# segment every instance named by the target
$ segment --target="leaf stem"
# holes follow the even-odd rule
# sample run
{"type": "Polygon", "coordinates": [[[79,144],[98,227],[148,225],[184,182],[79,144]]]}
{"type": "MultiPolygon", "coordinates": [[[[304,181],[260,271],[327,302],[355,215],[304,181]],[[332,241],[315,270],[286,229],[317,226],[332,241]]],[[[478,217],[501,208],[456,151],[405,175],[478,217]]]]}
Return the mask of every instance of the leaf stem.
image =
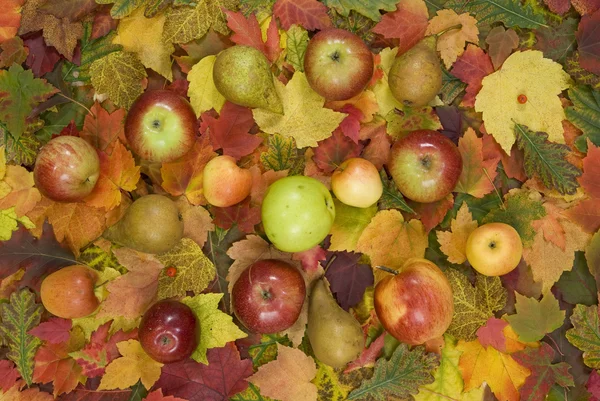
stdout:
{"type": "Polygon", "coordinates": [[[492,185],[495,191],[495,192],[499,199],[501,204],[500,206],[504,211],[506,208],[504,202],[504,201],[498,190],[498,189],[491,178],[485,167],[482,168],[486,176],[492,185]]]}
{"type": "Polygon", "coordinates": [[[96,117],[96,115],[86,106],[80,102],[63,94],[62,92],[58,92],[57,95],[61,96],[70,101],[82,107],[87,110],[89,114],[91,114],[95,119],[96,117]]]}
{"type": "Polygon", "coordinates": [[[328,269],[337,258],[337,255],[333,255],[329,261],[327,263],[324,269],[324,274],[326,273],[328,269]]]}
{"type": "Polygon", "coordinates": [[[398,271],[392,269],[384,266],[378,266],[380,265],[374,267],[376,268],[390,274],[397,275],[398,273],[398,271]]]}

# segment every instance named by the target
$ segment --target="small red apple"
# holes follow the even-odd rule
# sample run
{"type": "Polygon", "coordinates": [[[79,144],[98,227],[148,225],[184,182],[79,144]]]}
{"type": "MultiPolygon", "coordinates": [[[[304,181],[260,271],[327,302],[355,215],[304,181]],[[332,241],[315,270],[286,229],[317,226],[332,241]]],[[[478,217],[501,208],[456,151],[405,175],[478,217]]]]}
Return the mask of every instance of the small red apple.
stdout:
{"type": "Polygon", "coordinates": [[[37,157],[33,171],[35,185],[42,194],[52,200],[60,202],[76,202],[83,199],[92,192],[98,180],[100,173],[100,162],[96,149],[83,139],[75,136],[59,136],[52,139],[42,147],[37,157]]]}
{"type": "Polygon", "coordinates": [[[190,150],[195,141],[198,129],[196,115],[190,103],[183,97],[172,90],[147,90],[135,100],[128,112],[125,122],[125,134],[129,147],[142,159],[154,162],[167,162],[172,161],[182,156],[190,150]]]}
{"type": "Polygon", "coordinates": [[[219,207],[227,207],[232,206],[240,202],[249,195],[252,187],[252,175],[249,170],[237,166],[235,159],[230,156],[222,155],[214,158],[209,161],[205,167],[203,173],[203,193],[207,201],[212,205],[219,207]]]}
{"type": "Polygon", "coordinates": [[[376,313],[385,330],[401,342],[412,345],[417,345],[438,337],[442,336],[451,323],[454,311],[452,289],[445,275],[435,264],[428,260],[414,258],[407,261],[397,274],[386,277],[376,284],[374,292],[374,304],[376,313]]]}
{"type": "Polygon", "coordinates": [[[79,318],[87,316],[94,312],[99,305],[99,301],[95,294],[95,286],[98,279],[98,272],[83,265],[73,265],[65,267],[50,274],[42,282],[40,292],[40,297],[44,308],[54,315],[60,317],[67,319],[79,318]]]}
{"type": "Polygon", "coordinates": [[[199,330],[196,316],[190,307],[180,302],[173,300],[160,300],[153,305],[144,313],[139,327],[138,334],[140,343],[145,352],[153,359],[161,363],[170,363],[180,361],[191,356],[198,344],[199,330]]]}
{"type": "Polygon", "coordinates": [[[343,29],[332,28],[320,31],[311,38],[306,49],[304,60],[304,68],[309,85],[319,94],[328,100],[345,100],[353,97],[360,93],[367,85],[372,77],[374,68],[373,55],[367,45],[355,34],[343,29]]]}
{"type": "Polygon", "coordinates": [[[233,286],[231,297],[232,301],[233,311],[242,324],[252,332],[267,334],[282,331],[293,325],[298,318],[306,297],[306,287],[302,274],[293,266],[283,261],[274,259],[267,259],[257,261],[245,269],[233,286]]]}
{"type": "Polygon", "coordinates": [[[350,158],[341,163],[332,174],[331,181],[331,187],[333,192],[338,199],[345,204],[356,207],[363,208],[371,206],[378,201],[383,192],[382,182],[377,168],[368,160],[361,158],[350,158]]]}
{"type": "Polygon", "coordinates": [[[454,190],[462,171],[462,158],[457,146],[449,139],[439,132],[430,130],[418,130],[410,133],[393,144],[388,165],[390,173],[401,193],[413,201],[427,203],[438,201],[444,198],[454,190]]]}

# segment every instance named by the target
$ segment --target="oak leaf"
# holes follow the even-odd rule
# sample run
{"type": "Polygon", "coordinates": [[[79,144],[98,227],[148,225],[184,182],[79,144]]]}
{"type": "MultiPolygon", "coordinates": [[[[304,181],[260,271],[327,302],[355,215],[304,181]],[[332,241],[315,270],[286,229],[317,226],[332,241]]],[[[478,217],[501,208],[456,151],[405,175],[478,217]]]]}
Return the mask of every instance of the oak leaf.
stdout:
{"type": "Polygon", "coordinates": [[[381,34],[384,38],[391,39],[399,39],[398,54],[402,54],[411,48],[425,36],[429,19],[427,7],[423,0],[410,0],[397,3],[396,10],[386,13],[372,30],[375,33],[381,34]]]}
{"type": "Polygon", "coordinates": [[[213,76],[213,69],[216,56],[210,55],[203,58],[191,68],[187,76],[189,82],[188,95],[192,106],[197,116],[206,111],[213,109],[220,112],[226,100],[217,89],[214,83],[213,76]]]}
{"type": "Polygon", "coordinates": [[[328,138],[347,115],[323,108],[324,98],[311,89],[303,72],[295,72],[291,80],[285,86],[277,80],[274,81],[276,90],[283,104],[284,114],[282,115],[263,109],[253,109],[253,114],[256,122],[263,131],[272,134],[278,133],[284,136],[295,138],[297,147],[317,146],[317,141],[328,138]]]}
{"type": "Polygon", "coordinates": [[[133,339],[117,343],[118,352],[123,356],[112,361],[107,367],[97,390],[123,389],[132,386],[140,380],[146,389],[151,388],[160,377],[163,364],[155,361],[146,354],[138,341],[133,339]]]}
{"type": "Polygon", "coordinates": [[[489,55],[485,53],[483,49],[473,44],[468,44],[464,53],[458,57],[451,70],[452,74],[468,85],[466,89],[466,93],[461,102],[461,106],[470,107],[474,106],[476,95],[482,87],[482,81],[484,77],[494,72],[494,67],[489,55]]]}
{"type": "Polygon", "coordinates": [[[327,7],[316,0],[277,0],[273,6],[273,16],[278,18],[283,28],[287,30],[294,24],[299,25],[310,31],[318,29],[321,30],[331,26],[331,22],[327,13],[327,7]]]}
{"type": "Polygon", "coordinates": [[[477,20],[468,13],[464,13],[459,15],[454,11],[449,9],[438,10],[435,17],[430,20],[425,35],[441,34],[437,39],[437,48],[446,67],[449,69],[459,56],[463,54],[466,42],[479,43],[478,37],[479,31],[477,27],[477,20]],[[457,28],[451,28],[458,25],[461,26],[457,28]]]}
{"type": "Polygon", "coordinates": [[[451,220],[451,231],[436,231],[436,235],[442,251],[448,258],[449,263],[461,264],[466,261],[466,245],[468,237],[478,226],[477,221],[474,221],[467,205],[464,201],[463,203],[458,211],[456,218],[451,220]]]}
{"type": "Polygon", "coordinates": [[[455,191],[469,194],[477,198],[481,198],[494,190],[494,186],[493,181],[497,174],[496,167],[500,160],[497,156],[491,159],[484,159],[483,150],[483,140],[477,136],[473,129],[469,127],[461,139],[459,139],[458,148],[462,158],[463,166],[455,191]]]}
{"type": "Polygon", "coordinates": [[[261,394],[273,398],[283,401],[311,401],[317,399],[317,387],[311,382],[317,373],[317,369],[314,360],[310,357],[304,354],[301,350],[277,344],[277,359],[258,368],[257,372],[250,376],[247,380],[259,387],[261,394]]]}

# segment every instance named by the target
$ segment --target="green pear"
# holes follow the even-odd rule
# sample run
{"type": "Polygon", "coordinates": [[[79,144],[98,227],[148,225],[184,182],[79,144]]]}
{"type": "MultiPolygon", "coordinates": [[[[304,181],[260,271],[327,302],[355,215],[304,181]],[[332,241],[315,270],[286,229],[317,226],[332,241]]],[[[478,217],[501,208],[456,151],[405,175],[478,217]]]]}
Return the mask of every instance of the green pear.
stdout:
{"type": "Polygon", "coordinates": [[[103,237],[116,244],[146,253],[157,254],[167,252],[180,241],[183,235],[183,223],[180,218],[177,206],[171,199],[162,195],[150,194],[141,197],[132,203],[126,211],[122,219],[105,231],[103,237]]]}
{"type": "Polygon", "coordinates": [[[440,63],[436,50],[436,36],[430,36],[425,38],[403,54],[395,58],[388,75],[388,79],[389,87],[394,97],[400,102],[409,107],[421,107],[426,105],[433,100],[440,91],[442,86],[442,71],[440,63]]]}
{"type": "Polygon", "coordinates": [[[213,68],[213,80],[218,91],[230,102],[243,106],[253,108],[263,108],[278,114],[283,114],[283,105],[276,91],[268,60],[260,51],[252,47],[237,45],[220,52],[216,59],[213,68]]]}
{"type": "Polygon", "coordinates": [[[343,368],[349,362],[357,358],[364,347],[364,338],[360,323],[349,313],[341,308],[333,297],[325,278],[321,278],[315,283],[309,298],[309,307],[307,329],[307,334],[316,358],[322,362],[334,368],[343,368]]]}

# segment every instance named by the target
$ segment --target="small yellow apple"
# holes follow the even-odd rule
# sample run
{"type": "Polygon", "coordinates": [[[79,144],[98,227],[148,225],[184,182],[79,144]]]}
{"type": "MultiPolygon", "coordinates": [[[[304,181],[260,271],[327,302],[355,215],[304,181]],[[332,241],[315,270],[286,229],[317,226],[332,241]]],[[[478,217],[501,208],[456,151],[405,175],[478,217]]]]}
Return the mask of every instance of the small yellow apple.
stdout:
{"type": "Polygon", "coordinates": [[[382,182],[377,169],[371,162],[365,159],[356,157],[348,159],[341,163],[337,169],[333,172],[331,180],[331,188],[338,200],[347,205],[362,208],[369,207],[379,200],[383,192],[382,182]]]}
{"type": "Polygon", "coordinates": [[[467,259],[474,269],[480,273],[487,276],[500,276],[508,273],[515,269],[519,263],[521,259],[523,251],[523,246],[518,232],[510,225],[503,223],[496,222],[482,225],[473,231],[468,238],[466,246],[466,255],[467,259]]]}

